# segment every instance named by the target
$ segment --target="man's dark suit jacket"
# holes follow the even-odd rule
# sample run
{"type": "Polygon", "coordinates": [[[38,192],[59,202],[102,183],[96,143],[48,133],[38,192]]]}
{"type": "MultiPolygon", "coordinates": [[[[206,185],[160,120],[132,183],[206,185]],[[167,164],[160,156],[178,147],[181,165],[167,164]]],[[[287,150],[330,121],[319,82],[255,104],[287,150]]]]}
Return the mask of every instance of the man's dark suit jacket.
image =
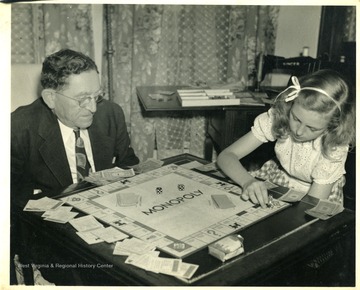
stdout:
{"type": "MultiPolygon", "coordinates": [[[[27,224],[18,219],[18,215],[29,199],[36,199],[46,195],[50,196],[59,194],[59,190],[72,184],[72,178],[60,129],[57,118],[40,98],[27,106],[20,107],[11,114],[11,258],[16,252],[24,263],[34,262],[38,264],[74,262],[84,262],[65,247],[49,241],[48,236],[40,231],[35,233],[27,224]],[[40,189],[44,193],[33,195],[33,189],[40,189]]],[[[130,141],[125,122],[123,110],[116,104],[105,100],[97,105],[97,110],[94,116],[92,125],[88,129],[96,171],[118,166],[122,168],[137,164],[139,160],[130,146],[130,141]]],[[[76,282],[74,271],[68,271],[43,268],[42,273],[45,278],[59,285],[75,285],[82,282],[76,282]]],[[[94,276],[99,271],[87,272],[81,278],[94,276]]],[[[33,283],[30,272],[29,284],[33,283]]],[[[77,276],[82,271],[75,271],[77,276]]]]}
{"type": "MultiPolygon", "coordinates": [[[[45,192],[52,192],[57,189],[63,188],[72,184],[72,178],[57,118],[40,98],[29,105],[19,108],[11,114],[11,194],[13,199],[23,203],[32,198],[34,189],[39,189],[45,192]]],[[[105,100],[98,104],[92,125],[88,129],[89,136],[91,143],[95,167],[97,171],[115,167],[124,167],[137,164],[139,160],[130,146],[130,141],[125,122],[123,110],[116,104],[105,100]],[[115,163],[112,162],[115,157],[115,163]]]]}

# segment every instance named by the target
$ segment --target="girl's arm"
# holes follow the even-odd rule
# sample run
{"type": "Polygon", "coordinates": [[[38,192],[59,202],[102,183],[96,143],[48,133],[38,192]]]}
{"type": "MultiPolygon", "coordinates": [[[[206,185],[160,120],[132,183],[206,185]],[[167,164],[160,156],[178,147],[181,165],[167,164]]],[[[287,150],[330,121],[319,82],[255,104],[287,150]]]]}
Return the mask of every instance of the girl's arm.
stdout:
{"type": "Polygon", "coordinates": [[[267,189],[263,182],[256,179],[248,173],[239,160],[249,154],[257,148],[263,143],[256,138],[251,131],[245,135],[221,152],[217,159],[217,164],[227,176],[243,188],[242,198],[246,200],[250,198],[252,202],[258,203],[264,208],[268,202],[268,198],[267,189]]]}
{"type": "Polygon", "coordinates": [[[316,198],[321,199],[328,199],[328,197],[329,197],[334,183],[328,184],[320,184],[313,182],[309,189],[308,194],[309,195],[316,198]]]}

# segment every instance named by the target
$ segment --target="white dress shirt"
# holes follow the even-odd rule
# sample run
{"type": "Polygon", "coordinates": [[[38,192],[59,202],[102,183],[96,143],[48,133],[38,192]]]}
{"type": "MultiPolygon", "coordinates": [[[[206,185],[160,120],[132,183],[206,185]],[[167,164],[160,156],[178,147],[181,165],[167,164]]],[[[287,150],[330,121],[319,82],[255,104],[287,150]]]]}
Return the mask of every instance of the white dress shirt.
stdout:
{"type": "MultiPolygon", "coordinates": [[[[78,183],[77,177],[77,173],[75,153],[75,135],[72,128],[67,127],[58,120],[64,145],[73,181],[73,183],[78,183]]],[[[91,145],[87,129],[84,130],[80,129],[80,135],[84,142],[85,150],[91,167],[89,172],[95,172],[95,166],[92,152],[91,145]]]]}

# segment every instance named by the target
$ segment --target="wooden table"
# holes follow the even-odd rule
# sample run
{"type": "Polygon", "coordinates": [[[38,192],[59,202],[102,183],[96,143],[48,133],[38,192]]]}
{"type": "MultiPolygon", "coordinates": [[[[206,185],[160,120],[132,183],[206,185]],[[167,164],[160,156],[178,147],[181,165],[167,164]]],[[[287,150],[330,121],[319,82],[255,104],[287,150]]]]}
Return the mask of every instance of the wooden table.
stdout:
{"type": "MultiPolygon", "coordinates": [[[[125,263],[125,257],[112,255],[114,244],[101,243],[93,245],[88,245],[77,236],[73,227],[69,224],[60,224],[44,221],[39,213],[29,212],[24,212],[19,208],[18,218],[26,229],[48,240],[48,245],[55,251],[59,249],[66,250],[71,261],[96,265],[98,270],[109,278],[96,281],[92,283],[101,286],[109,285],[110,281],[116,285],[175,286],[230,286],[234,285],[251,286],[259,285],[264,286],[337,286],[342,285],[353,286],[355,275],[354,260],[355,212],[346,209],[341,213],[325,221],[317,220],[305,214],[304,210],[313,207],[317,200],[306,196],[302,201],[291,206],[239,232],[244,238],[245,253],[223,263],[208,254],[207,247],[185,258],[185,262],[198,264],[199,268],[190,280],[183,280],[170,276],[149,272],[125,263]],[[305,275],[302,268],[310,259],[319,254],[335,248],[337,244],[342,244],[341,256],[344,260],[335,259],[336,263],[334,273],[326,272],[326,275],[320,276],[320,270],[311,270],[308,274],[313,276],[297,277],[301,275],[305,275]],[[344,273],[342,281],[338,281],[335,274],[344,273]]],[[[164,160],[166,164],[174,163],[179,165],[196,160],[203,163],[207,161],[188,154],[183,154],[164,160]]],[[[71,194],[68,189],[59,195],[62,196],[71,194]]],[[[168,257],[164,252],[161,256],[168,257]]]]}
{"type": "Polygon", "coordinates": [[[235,141],[239,137],[245,134],[249,129],[254,117],[268,109],[268,106],[245,105],[233,106],[216,106],[194,107],[182,107],[176,95],[176,89],[189,89],[189,86],[139,86],[137,89],[137,95],[145,112],[149,116],[169,112],[181,112],[183,113],[193,111],[202,112],[207,119],[207,125],[204,156],[206,160],[211,161],[212,155],[212,150],[214,145],[216,151],[220,151],[235,141]],[[150,98],[148,94],[154,94],[161,91],[171,91],[175,93],[171,96],[164,96],[164,100],[160,101],[150,98]]]}

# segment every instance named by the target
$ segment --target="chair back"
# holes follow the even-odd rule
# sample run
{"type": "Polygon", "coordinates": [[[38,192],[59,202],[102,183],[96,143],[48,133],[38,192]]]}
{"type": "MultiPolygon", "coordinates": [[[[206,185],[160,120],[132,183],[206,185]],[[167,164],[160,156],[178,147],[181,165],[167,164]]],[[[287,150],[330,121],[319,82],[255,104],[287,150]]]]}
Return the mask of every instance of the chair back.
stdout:
{"type": "Polygon", "coordinates": [[[36,100],[40,96],[41,92],[40,77],[42,66],[41,64],[13,64],[11,67],[11,113],[17,108],[21,106],[27,105],[31,103],[36,100]]]}

